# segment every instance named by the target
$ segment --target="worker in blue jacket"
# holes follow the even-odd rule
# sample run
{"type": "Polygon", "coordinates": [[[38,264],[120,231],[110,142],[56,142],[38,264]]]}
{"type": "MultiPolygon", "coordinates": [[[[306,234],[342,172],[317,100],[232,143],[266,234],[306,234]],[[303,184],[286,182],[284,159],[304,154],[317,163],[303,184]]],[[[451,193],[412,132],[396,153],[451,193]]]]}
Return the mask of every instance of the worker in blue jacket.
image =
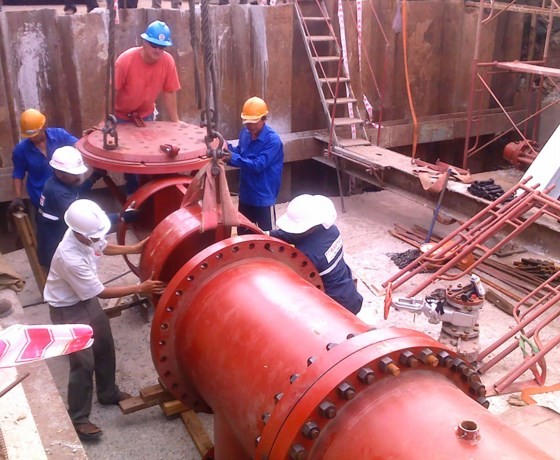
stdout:
{"type": "Polygon", "coordinates": [[[252,97],[245,102],[241,116],[244,126],[240,133],[238,145],[234,147],[228,143],[229,158],[228,164],[240,168],[239,191],[239,212],[265,231],[271,230],[273,226],[273,208],[280,189],[284,157],[283,145],[277,133],[266,124],[266,118],[268,111],[266,104],[263,100],[257,97],[252,97]]]}
{"type": "MultiPolygon", "coordinates": [[[[37,232],[38,254],[39,262],[47,274],[53,256],[68,227],[64,219],[64,214],[71,204],[90,191],[96,181],[104,175],[105,171],[97,169],[84,181],[84,176],[89,170],[84,163],[80,152],[72,146],[64,146],[55,151],[49,163],[55,174],[45,183],[40,199],[40,204],[37,217],[37,232]]],[[[121,220],[125,222],[132,222],[136,220],[138,211],[131,206],[121,213],[112,213],[108,215],[111,223],[114,224],[121,220]]]]}
{"type": "Polygon", "coordinates": [[[36,109],[28,109],[22,113],[20,120],[20,134],[24,139],[15,146],[12,156],[13,166],[12,178],[15,196],[8,208],[10,213],[25,209],[22,197],[24,180],[27,175],[26,189],[33,206],[38,209],[40,196],[46,181],[51,177],[53,173],[49,163],[55,150],[63,146],[73,146],[78,140],[62,128],[46,127],[46,117],[36,109]]]}
{"type": "Polygon", "coordinates": [[[67,228],[64,218],[64,214],[70,205],[79,198],[80,193],[84,193],[90,190],[93,184],[92,180],[83,181],[83,176],[88,170],[79,151],[70,145],[56,149],[48,165],[53,169],[54,175],[47,180],[40,197],[37,221],[38,260],[48,273],[52,257],[67,228]]]}
{"type": "Polygon", "coordinates": [[[278,219],[277,224],[279,230],[270,231],[270,235],[292,244],[299,250],[308,257],[318,270],[324,285],[325,293],[352,313],[357,314],[360,310],[364,299],[358,292],[352,278],[351,270],[344,260],[342,237],[335,223],[337,216],[336,210],[331,200],[327,197],[320,195],[310,195],[304,194],[293,199],[288,206],[286,213],[278,219]]]}

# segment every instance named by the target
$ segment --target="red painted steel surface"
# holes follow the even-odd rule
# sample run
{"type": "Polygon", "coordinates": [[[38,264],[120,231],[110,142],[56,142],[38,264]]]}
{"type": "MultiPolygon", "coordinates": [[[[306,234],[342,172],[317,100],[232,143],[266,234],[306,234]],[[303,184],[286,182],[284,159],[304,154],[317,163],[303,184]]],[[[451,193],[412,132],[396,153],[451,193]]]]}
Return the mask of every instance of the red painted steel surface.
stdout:
{"type": "Polygon", "coordinates": [[[194,125],[158,121],[156,122],[146,122],[146,127],[138,127],[132,123],[122,123],[117,125],[118,141],[119,147],[114,150],[103,150],[103,132],[98,129],[83,137],[78,141],[77,146],[87,163],[95,167],[107,170],[143,174],[165,174],[183,172],[199,169],[208,162],[206,155],[207,149],[204,139],[207,130],[194,125]],[[170,156],[159,147],[164,144],[170,144],[179,148],[177,156],[170,156]]]}
{"type": "MultiPolygon", "coordinates": [[[[197,410],[212,409],[216,417],[215,458],[325,459],[422,458],[547,458],[544,453],[497,420],[483,408],[485,390],[472,368],[438,342],[419,332],[395,328],[374,330],[325,295],[316,269],[305,256],[287,244],[263,235],[248,235],[220,241],[193,255],[188,243],[187,231],[181,238],[184,245],[180,250],[165,249],[174,256],[173,266],[180,264],[180,252],[185,251],[185,263],[171,279],[157,306],[152,325],[151,344],[153,360],[161,380],[174,396],[197,410]],[[480,437],[472,442],[457,438],[456,427],[465,420],[472,420],[478,425],[480,437]]],[[[187,227],[184,223],[197,218],[196,212],[184,210],[160,225],[153,234],[170,226],[187,227]]],[[[196,247],[207,243],[190,233],[196,247]]],[[[175,236],[168,234],[162,239],[171,240],[175,236]]]]}
{"type": "MultiPolygon", "coordinates": [[[[190,176],[173,176],[171,177],[159,177],[143,185],[127,199],[123,206],[123,210],[130,206],[141,211],[141,220],[132,225],[136,232],[137,236],[141,238],[146,236],[167,216],[179,208],[186,191],[192,180],[190,176]]],[[[126,244],[126,232],[130,225],[120,221],[117,230],[117,240],[119,244],[126,244]]],[[[125,254],[124,258],[128,266],[136,274],[140,273],[138,267],[137,268],[125,254]]]]}
{"type": "MultiPolygon", "coordinates": [[[[154,278],[167,282],[183,267],[184,263],[209,246],[231,236],[231,228],[218,227],[208,229],[204,232],[200,232],[201,209],[198,205],[179,209],[168,216],[154,229],[142,253],[140,264],[140,278],[144,280],[152,274],[154,278]]],[[[262,233],[262,231],[243,216],[239,215],[243,227],[254,233],[262,233]]]]}

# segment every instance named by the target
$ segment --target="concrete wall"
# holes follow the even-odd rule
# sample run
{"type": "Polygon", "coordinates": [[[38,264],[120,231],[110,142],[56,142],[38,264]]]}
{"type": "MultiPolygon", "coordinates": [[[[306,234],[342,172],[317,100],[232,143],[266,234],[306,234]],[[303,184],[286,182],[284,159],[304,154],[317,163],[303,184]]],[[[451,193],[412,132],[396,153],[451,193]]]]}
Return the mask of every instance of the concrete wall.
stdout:
{"type": "MultiPolygon", "coordinates": [[[[45,112],[51,125],[65,127],[76,135],[104,119],[107,69],[108,15],[105,10],[84,15],[56,16],[55,10],[43,10],[0,13],[0,72],[2,76],[0,87],[0,166],[11,167],[11,150],[18,139],[17,126],[20,112],[35,106],[45,112]]],[[[281,133],[297,132],[325,127],[324,116],[291,4],[268,7],[248,5],[212,6],[213,41],[219,88],[220,131],[228,138],[236,138],[240,125],[239,115],[243,101],[249,96],[258,95],[266,98],[271,112],[270,124],[281,133]]],[[[408,35],[408,58],[412,89],[417,114],[421,116],[464,111],[466,107],[477,10],[465,8],[462,0],[420,0],[409,3],[408,35]]],[[[358,69],[357,34],[351,12],[355,10],[355,1],[344,1],[351,73],[355,93],[360,100],[362,92],[377,106],[381,103],[368,68],[370,64],[378,81],[382,83],[385,70],[385,120],[410,118],[404,79],[402,36],[391,29],[397,3],[386,0],[370,0],[376,9],[381,26],[376,21],[368,2],[364,2],[364,56],[361,75],[358,69]],[[382,39],[381,28],[387,37],[388,44],[382,39]]],[[[116,54],[140,43],[139,35],[152,20],[161,19],[169,24],[173,33],[174,46],[170,50],[178,65],[182,89],[179,94],[179,108],[181,119],[197,124],[200,116],[194,96],[193,53],[190,43],[189,11],[132,9],[121,13],[121,21],[116,30],[116,54]]],[[[486,35],[484,46],[489,59],[503,59],[503,38],[507,36],[511,59],[519,55],[518,38],[512,38],[510,32],[520,37],[518,24],[503,26],[499,21],[486,35]]],[[[337,29],[336,4],[332,0],[328,3],[337,29]]],[[[202,50],[199,50],[199,66],[202,78],[202,50]]],[[[196,21],[200,29],[199,10],[196,21]]]]}

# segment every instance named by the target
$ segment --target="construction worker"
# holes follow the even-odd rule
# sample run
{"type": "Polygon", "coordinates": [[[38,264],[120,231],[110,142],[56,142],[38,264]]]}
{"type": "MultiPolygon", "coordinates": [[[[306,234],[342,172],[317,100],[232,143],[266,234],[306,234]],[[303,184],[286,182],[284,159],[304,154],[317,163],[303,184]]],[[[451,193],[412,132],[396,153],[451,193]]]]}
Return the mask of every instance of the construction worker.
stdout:
{"type": "Polygon", "coordinates": [[[351,270],[344,261],[342,237],[335,223],[337,215],[334,205],[329,198],[321,195],[312,195],[304,194],[293,199],[289,204],[286,213],[278,219],[277,224],[279,230],[270,231],[270,235],[292,244],[309,258],[318,270],[324,285],[326,294],[352,313],[357,314],[360,310],[364,299],[358,292],[352,278],[351,270]]]}
{"type": "MultiPolygon", "coordinates": [[[[83,161],[81,153],[75,148],[70,146],[64,146],[55,151],[49,164],[53,168],[54,176],[48,179],[41,194],[37,220],[37,232],[38,254],[39,262],[47,274],[54,253],[68,228],[64,220],[64,215],[69,206],[81,196],[90,191],[96,181],[104,175],[105,171],[97,169],[84,181],[84,176],[88,170],[83,161]]],[[[119,221],[130,222],[137,220],[139,211],[131,206],[122,212],[108,214],[110,220],[113,225],[119,221]]]]}
{"type": "MultiPolygon", "coordinates": [[[[175,63],[172,56],[164,50],[172,45],[170,28],[163,21],[154,21],[148,25],[145,32],[140,35],[142,39],[142,46],[130,48],[119,56],[115,63],[115,115],[119,122],[131,122],[154,121],[156,112],[155,101],[160,95],[163,106],[171,122],[179,122],[176,92],[181,88],[175,63]]],[[[126,195],[130,195],[138,189],[139,183],[138,176],[134,174],[124,173],[126,195]]]]}
{"type": "Polygon", "coordinates": [[[41,194],[37,218],[37,232],[38,254],[39,262],[47,274],[53,254],[67,229],[63,216],[70,204],[77,200],[80,194],[87,193],[101,176],[98,169],[86,180],[82,179],[89,170],[84,163],[80,152],[72,146],[65,146],[56,149],[49,163],[55,175],[47,180],[41,194]]]}
{"type": "Polygon", "coordinates": [[[244,103],[241,115],[243,127],[240,133],[238,145],[234,147],[228,143],[228,164],[240,168],[239,191],[239,212],[267,232],[273,228],[273,208],[280,189],[284,157],[283,150],[283,145],[277,133],[266,124],[268,109],[265,101],[257,97],[251,97],[244,103]]]}
{"type": "MultiPolygon", "coordinates": [[[[171,0],[171,7],[175,9],[181,9],[182,1],[183,0],[171,0]]],[[[152,8],[159,9],[161,9],[162,4],[162,0],[152,0],[152,8]]]]}
{"type": "Polygon", "coordinates": [[[175,63],[172,56],[164,50],[172,45],[170,28],[163,21],[154,21],[148,25],[145,32],[140,35],[142,39],[142,46],[128,49],[119,56],[115,63],[115,88],[116,92],[115,109],[117,119],[123,121],[133,121],[138,119],[149,121],[154,119],[155,101],[160,95],[165,110],[171,121],[179,122],[176,93],[180,88],[180,84],[175,63]]]}
{"type": "Polygon", "coordinates": [[[99,258],[103,255],[140,254],[146,240],[132,246],[123,246],[108,244],[104,238],[111,225],[108,217],[94,201],[80,199],[72,203],[64,215],[64,219],[69,228],[65,234],[54,255],[44,291],[44,299],[49,305],[50,316],[53,324],[86,324],[92,327],[94,341],[92,347],[69,355],[70,369],[68,391],[69,415],[81,440],[93,440],[101,436],[102,430],[89,420],[92,405],[93,387],[93,376],[95,372],[96,390],[99,403],[105,405],[113,405],[131,396],[127,393],[120,391],[115,382],[116,365],[114,344],[109,321],[101,307],[98,298],[115,298],[138,293],[159,294],[163,292],[164,286],[162,282],[149,279],[141,283],[124,286],[105,287],[98,278],[97,265],[99,258]]]}
{"type": "Polygon", "coordinates": [[[55,150],[60,147],[74,145],[78,140],[62,128],[46,127],[46,117],[36,109],[28,109],[22,113],[20,120],[20,134],[24,139],[15,146],[12,156],[13,166],[12,178],[15,197],[11,202],[8,209],[10,214],[19,209],[26,209],[22,200],[23,182],[27,174],[26,189],[31,203],[37,209],[39,205],[39,201],[42,190],[47,180],[51,177],[53,173],[49,163],[55,150]]]}

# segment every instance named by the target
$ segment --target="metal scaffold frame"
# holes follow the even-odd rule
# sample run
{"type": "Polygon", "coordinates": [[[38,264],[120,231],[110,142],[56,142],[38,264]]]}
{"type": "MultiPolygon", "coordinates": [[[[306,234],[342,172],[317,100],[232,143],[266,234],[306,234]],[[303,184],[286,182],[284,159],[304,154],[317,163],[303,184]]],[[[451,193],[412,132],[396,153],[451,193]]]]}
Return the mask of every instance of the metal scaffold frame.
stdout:
{"type": "Polygon", "coordinates": [[[560,88],[553,78],[560,78],[560,70],[546,66],[548,59],[554,17],[560,17],[560,4],[555,0],[543,0],[540,7],[524,5],[518,5],[516,0],[509,2],[502,2],[495,0],[465,1],[466,6],[477,7],[479,11],[478,15],[470,92],[469,97],[465,141],[462,167],[466,169],[468,165],[468,159],[481,151],[499,139],[512,132],[516,132],[522,142],[527,145],[534,155],[538,153],[531,141],[537,138],[540,114],[559,101],[542,106],[542,91],[545,80],[549,81],[556,89],[560,88]],[[506,12],[532,14],[531,25],[530,45],[528,60],[524,61],[502,62],[495,61],[487,62],[481,61],[481,38],[484,27],[506,12]],[[494,92],[492,90],[490,81],[494,75],[507,72],[515,72],[529,75],[526,87],[526,91],[537,90],[537,98],[534,108],[528,103],[526,115],[522,120],[516,122],[494,92]],[[484,92],[488,93],[507,118],[512,125],[511,129],[501,132],[488,141],[481,144],[478,118],[483,109],[484,92]],[[547,19],[546,36],[541,59],[533,57],[536,34],[536,25],[538,15],[547,19]]]}

